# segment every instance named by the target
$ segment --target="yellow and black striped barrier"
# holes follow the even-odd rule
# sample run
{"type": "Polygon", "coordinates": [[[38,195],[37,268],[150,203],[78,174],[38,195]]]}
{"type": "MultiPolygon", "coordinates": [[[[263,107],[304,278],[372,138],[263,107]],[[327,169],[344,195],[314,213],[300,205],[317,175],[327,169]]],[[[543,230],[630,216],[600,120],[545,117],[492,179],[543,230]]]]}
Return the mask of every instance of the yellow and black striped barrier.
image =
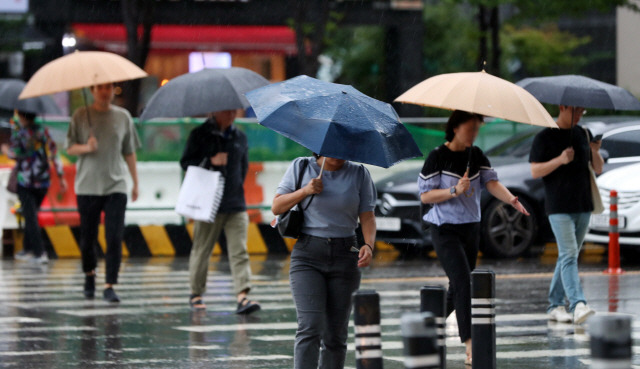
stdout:
{"type": "MultiPolygon", "coordinates": [[[[163,256],[186,256],[190,253],[193,235],[193,223],[183,225],[129,225],[125,227],[123,239],[123,256],[140,257],[163,256]]],[[[50,257],[65,258],[80,258],[80,227],[64,225],[43,226],[42,233],[44,245],[50,257]]],[[[290,253],[296,240],[282,238],[277,231],[268,224],[256,223],[249,223],[247,248],[250,254],[283,254],[290,253]]],[[[13,236],[14,252],[21,251],[23,235],[21,230],[13,230],[13,236]]],[[[226,242],[224,234],[214,248],[213,255],[218,255],[226,253],[226,242]]],[[[106,244],[103,225],[99,226],[98,242],[103,254],[106,249],[106,244]]],[[[394,246],[381,242],[377,242],[375,247],[379,250],[394,250],[394,246]]]]}

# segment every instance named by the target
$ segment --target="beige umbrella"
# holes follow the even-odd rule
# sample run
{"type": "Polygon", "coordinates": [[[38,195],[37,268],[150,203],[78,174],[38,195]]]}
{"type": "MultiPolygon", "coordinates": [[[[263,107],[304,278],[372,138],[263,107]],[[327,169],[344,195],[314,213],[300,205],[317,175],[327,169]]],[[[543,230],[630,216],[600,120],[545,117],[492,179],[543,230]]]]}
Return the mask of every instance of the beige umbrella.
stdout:
{"type": "Polygon", "coordinates": [[[100,84],[117,82],[146,77],[147,73],[125,58],[113,53],[97,51],[77,51],[47,63],[36,72],[27,83],[19,97],[21,99],[33,97],[82,88],[100,84]]]}
{"type": "Polygon", "coordinates": [[[479,114],[538,126],[558,128],[557,124],[546,110],[536,98],[528,92],[515,84],[481,71],[443,74],[432,77],[416,85],[398,97],[395,101],[452,110],[461,110],[479,114]]]}

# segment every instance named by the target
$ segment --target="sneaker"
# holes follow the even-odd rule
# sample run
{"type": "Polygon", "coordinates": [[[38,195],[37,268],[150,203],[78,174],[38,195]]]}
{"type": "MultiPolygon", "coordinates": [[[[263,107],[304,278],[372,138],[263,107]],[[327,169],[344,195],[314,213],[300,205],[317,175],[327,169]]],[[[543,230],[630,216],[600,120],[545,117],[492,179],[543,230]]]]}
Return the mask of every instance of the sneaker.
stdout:
{"type": "Polygon", "coordinates": [[[108,287],[110,288],[105,288],[103,292],[103,300],[108,301],[106,302],[111,302],[115,303],[120,302],[120,301],[117,295],[113,289],[114,288],[108,287]]]}
{"type": "Polygon", "coordinates": [[[37,257],[35,256],[34,255],[30,262],[37,264],[47,264],[49,261],[49,259],[46,253],[42,253],[41,255],[37,257]]]}
{"type": "Polygon", "coordinates": [[[14,257],[17,261],[18,260],[24,261],[33,258],[33,254],[24,250],[21,250],[21,251],[15,254],[14,257]]]}
{"type": "Polygon", "coordinates": [[[567,314],[566,310],[564,306],[558,306],[548,312],[549,320],[564,323],[568,323],[572,322],[572,317],[568,312],[567,314]]]}
{"type": "Polygon", "coordinates": [[[580,324],[584,322],[591,316],[595,314],[595,311],[590,308],[589,306],[582,302],[580,302],[575,306],[573,314],[573,320],[574,324],[580,324]]]}

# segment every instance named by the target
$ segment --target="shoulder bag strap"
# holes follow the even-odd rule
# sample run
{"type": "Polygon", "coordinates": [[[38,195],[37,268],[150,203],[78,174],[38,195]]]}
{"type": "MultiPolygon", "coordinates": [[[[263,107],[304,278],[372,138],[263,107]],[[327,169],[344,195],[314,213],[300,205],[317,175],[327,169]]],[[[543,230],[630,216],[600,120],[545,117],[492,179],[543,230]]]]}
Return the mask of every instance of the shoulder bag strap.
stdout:
{"type": "MultiPolygon", "coordinates": [[[[591,141],[590,138],[588,129],[586,127],[582,127],[585,133],[587,140],[588,146],[590,142],[591,141]]],[[[592,154],[590,148],[589,149],[589,162],[592,162],[592,154]]]]}
{"type": "MultiPolygon", "coordinates": [[[[305,159],[301,161],[300,166],[300,171],[295,189],[296,191],[301,188],[301,185],[305,170],[309,164],[310,160],[305,159]]],[[[315,195],[315,194],[311,196],[311,198],[308,203],[304,208],[300,207],[302,211],[303,210],[306,210],[309,206],[315,195]]]]}

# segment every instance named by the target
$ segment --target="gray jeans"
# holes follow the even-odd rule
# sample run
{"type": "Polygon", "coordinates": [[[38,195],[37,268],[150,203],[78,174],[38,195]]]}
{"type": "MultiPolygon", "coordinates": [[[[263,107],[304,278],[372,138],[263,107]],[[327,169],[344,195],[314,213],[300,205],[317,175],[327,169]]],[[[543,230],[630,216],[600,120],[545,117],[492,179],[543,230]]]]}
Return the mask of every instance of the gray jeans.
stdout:
{"type": "Polygon", "coordinates": [[[298,328],[296,334],[294,350],[294,369],[336,369],[343,368],[346,354],[349,318],[351,311],[351,295],[358,289],[360,282],[360,272],[357,266],[358,252],[350,249],[356,246],[356,238],[331,239],[302,235],[294,247],[291,255],[290,272],[290,283],[297,313],[298,328]]]}
{"type": "Polygon", "coordinates": [[[239,212],[235,213],[218,213],[214,223],[207,223],[198,221],[194,222],[194,238],[189,260],[189,267],[191,294],[201,295],[205,292],[209,262],[213,248],[223,229],[226,235],[228,256],[231,270],[235,295],[251,288],[250,282],[251,274],[247,249],[248,216],[246,212],[239,212]]]}

